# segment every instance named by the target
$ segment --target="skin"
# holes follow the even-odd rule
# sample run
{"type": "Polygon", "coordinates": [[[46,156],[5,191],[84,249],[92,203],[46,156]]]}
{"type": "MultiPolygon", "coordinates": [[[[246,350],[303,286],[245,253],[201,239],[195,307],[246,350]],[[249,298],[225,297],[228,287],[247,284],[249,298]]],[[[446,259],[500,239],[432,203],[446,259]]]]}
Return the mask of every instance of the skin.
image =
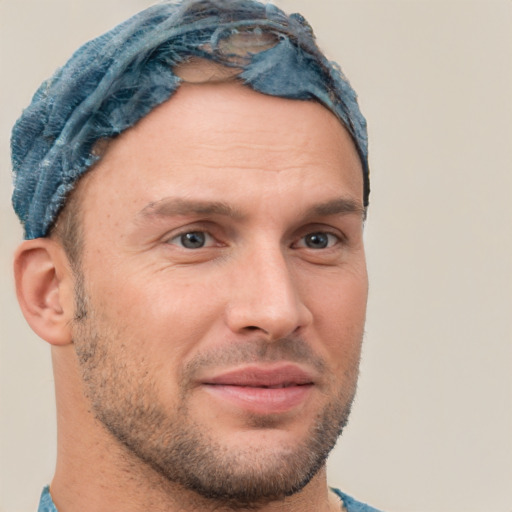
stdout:
{"type": "MultiPolygon", "coordinates": [[[[208,499],[168,479],[162,469],[148,463],[118,439],[119,429],[138,433],[141,443],[154,436],[132,426],[142,425],[149,409],[162,413],[154,429],[162,425],[193,433],[216,448],[215,454],[242,474],[254,468],[265,474],[307,445],[320,418],[326,416],[336,432],[348,413],[356,385],[367,298],[367,277],[363,244],[362,169],[352,140],[334,116],[320,104],[264,96],[234,83],[183,85],[173,97],[111,143],[103,159],[79,184],[83,241],[79,275],[75,274],[58,240],[42,239],[24,242],[16,254],[15,269],[19,301],[27,319],[37,333],[52,344],[58,412],[58,462],[50,491],[60,512],[118,510],[247,510],[250,504],[208,499]],[[290,365],[309,375],[308,389],[294,402],[275,407],[277,392],[256,390],[256,409],[242,396],[233,401],[210,382],[229,371],[254,368],[287,373],[290,365]],[[205,246],[193,249],[182,246],[184,233],[205,233],[205,246]],[[121,426],[137,407],[144,413],[133,425],[121,426]],[[327,246],[312,244],[311,234],[320,233],[327,246]],[[81,298],[77,305],[75,293],[78,286],[81,298]]],[[[340,503],[328,492],[324,463],[299,492],[253,503],[253,509],[264,511],[340,510],[340,503]]]]}

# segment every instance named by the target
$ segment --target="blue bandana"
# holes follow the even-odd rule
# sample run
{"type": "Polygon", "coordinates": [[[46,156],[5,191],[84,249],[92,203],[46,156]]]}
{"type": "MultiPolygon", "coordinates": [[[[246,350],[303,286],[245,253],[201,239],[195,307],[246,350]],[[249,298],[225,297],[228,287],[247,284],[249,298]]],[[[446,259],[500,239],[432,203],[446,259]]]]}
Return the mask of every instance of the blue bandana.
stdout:
{"type": "Polygon", "coordinates": [[[24,226],[26,239],[46,236],[79,177],[101,157],[93,149],[98,141],[114,137],[130,127],[173,94],[183,80],[175,74],[176,66],[195,57],[208,59],[239,70],[238,80],[260,93],[287,98],[319,101],[335,114],[351,135],[362,162],[364,177],[364,205],[368,205],[369,177],[366,122],[359,109],[355,93],[337,65],[328,61],[318,48],[311,28],[300,14],[287,15],[275,6],[251,0],[183,0],[160,3],[141,12],[115,28],[81,47],[64,66],[40,86],[28,107],[14,126],[11,139],[14,182],[13,206],[24,226]],[[265,41],[262,51],[254,51],[254,44],[246,52],[236,41],[248,39],[265,41]]]}

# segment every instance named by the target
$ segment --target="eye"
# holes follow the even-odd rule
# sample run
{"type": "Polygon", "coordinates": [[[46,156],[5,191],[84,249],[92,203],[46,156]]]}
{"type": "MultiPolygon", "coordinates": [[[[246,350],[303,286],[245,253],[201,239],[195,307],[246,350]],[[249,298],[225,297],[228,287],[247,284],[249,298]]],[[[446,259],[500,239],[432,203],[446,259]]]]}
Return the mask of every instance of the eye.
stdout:
{"type": "Polygon", "coordinates": [[[301,247],[305,247],[311,249],[324,249],[329,248],[335,245],[339,242],[339,237],[331,233],[318,231],[310,233],[301,238],[298,245],[301,247]]]}
{"type": "Polygon", "coordinates": [[[214,242],[213,237],[207,233],[203,231],[190,231],[188,232],[182,233],[170,239],[168,243],[179,245],[184,248],[189,249],[198,249],[202,248],[206,246],[211,246],[214,242]]]}

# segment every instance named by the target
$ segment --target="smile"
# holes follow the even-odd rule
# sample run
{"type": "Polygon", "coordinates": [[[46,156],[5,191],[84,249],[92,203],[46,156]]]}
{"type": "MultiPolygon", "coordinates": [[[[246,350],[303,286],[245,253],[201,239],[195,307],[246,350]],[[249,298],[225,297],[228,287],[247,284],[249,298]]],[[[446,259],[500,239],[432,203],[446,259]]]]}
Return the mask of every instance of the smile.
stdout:
{"type": "Polygon", "coordinates": [[[215,398],[251,413],[260,414],[277,414],[287,412],[304,404],[315,385],[313,379],[307,372],[294,365],[287,364],[269,368],[251,366],[230,371],[214,377],[202,383],[204,389],[215,398]]]}

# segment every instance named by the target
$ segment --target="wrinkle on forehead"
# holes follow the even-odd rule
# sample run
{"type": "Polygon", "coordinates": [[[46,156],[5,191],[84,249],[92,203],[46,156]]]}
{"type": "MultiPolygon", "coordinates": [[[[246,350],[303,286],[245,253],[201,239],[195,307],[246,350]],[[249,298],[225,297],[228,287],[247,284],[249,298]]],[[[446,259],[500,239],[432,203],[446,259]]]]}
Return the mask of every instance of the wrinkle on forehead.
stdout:
{"type": "Polygon", "coordinates": [[[168,197],[223,202],[230,196],[234,201],[229,206],[244,206],[239,200],[254,201],[258,192],[260,199],[273,195],[278,204],[294,190],[297,203],[306,197],[309,202],[316,193],[321,200],[331,199],[345,195],[359,204],[358,208],[362,211],[363,193],[361,164],[351,138],[331,112],[318,103],[270,97],[233,83],[209,84],[184,85],[172,99],[161,105],[134,127],[112,141],[96,170],[96,194],[107,188],[120,190],[120,179],[126,184],[129,192],[119,193],[119,201],[134,206],[138,212],[146,205],[168,197]],[[334,180],[325,182],[327,176],[332,176],[334,180]]]}
{"type": "Polygon", "coordinates": [[[247,162],[251,161],[251,153],[266,153],[270,162],[274,156],[294,152],[294,159],[301,159],[298,150],[307,148],[311,153],[316,152],[318,159],[322,158],[322,163],[328,161],[333,153],[346,150],[345,140],[353,148],[354,162],[360,166],[360,161],[352,138],[332,112],[314,100],[293,100],[265,95],[254,91],[237,83],[208,83],[201,84],[183,84],[172,99],[162,104],[133,128],[133,132],[146,132],[156,144],[178,145],[190,151],[190,160],[194,160],[197,147],[214,154],[226,152],[225,161],[229,165],[230,155],[239,152],[247,152],[247,162]],[[320,125],[328,126],[329,135],[324,147],[317,147],[318,141],[313,142],[312,130],[320,129],[320,125]]]}

